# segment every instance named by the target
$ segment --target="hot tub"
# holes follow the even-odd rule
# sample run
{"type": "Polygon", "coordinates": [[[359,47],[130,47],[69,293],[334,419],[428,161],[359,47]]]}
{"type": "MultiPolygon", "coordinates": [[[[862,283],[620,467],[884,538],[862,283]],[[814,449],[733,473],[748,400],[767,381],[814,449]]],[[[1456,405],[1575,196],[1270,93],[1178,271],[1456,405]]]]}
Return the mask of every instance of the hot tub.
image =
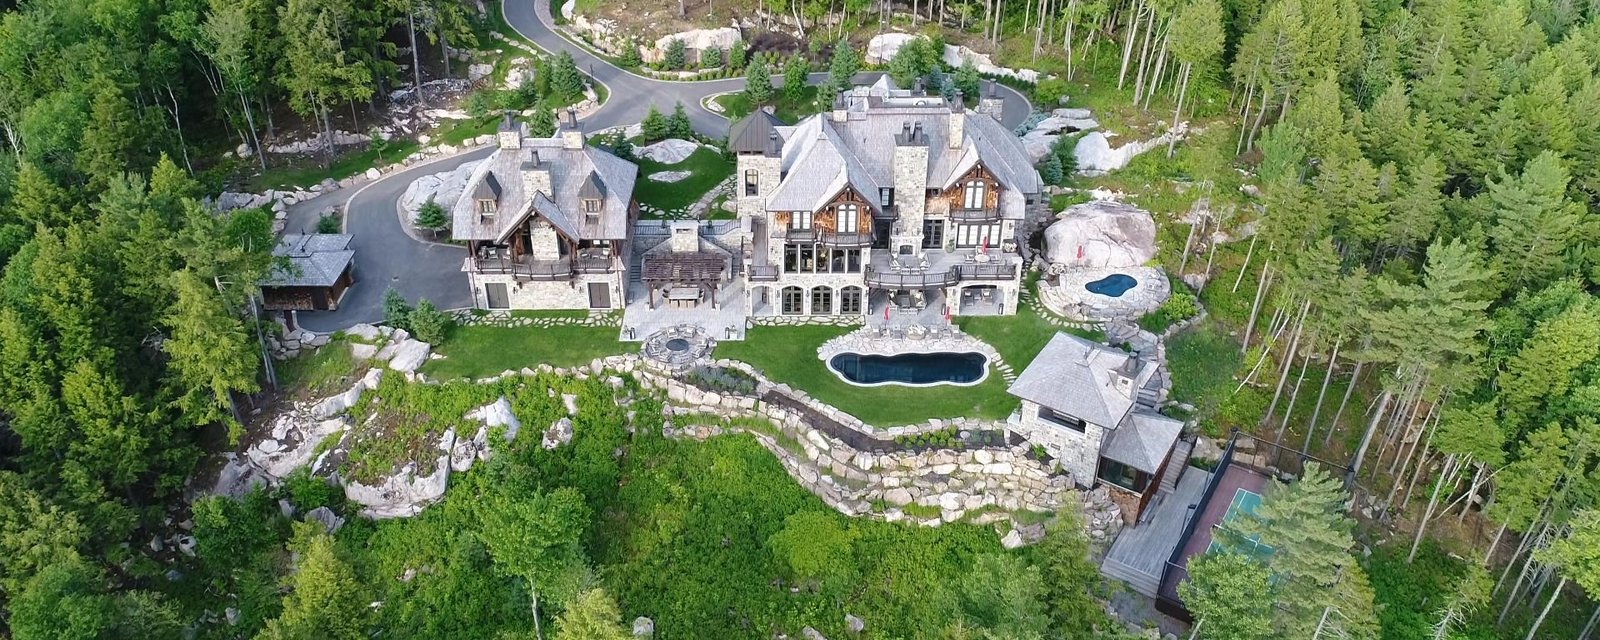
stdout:
{"type": "Polygon", "coordinates": [[[1132,276],[1121,273],[1113,273],[1102,278],[1085,284],[1085,289],[1092,293],[1109,297],[1119,297],[1139,284],[1137,279],[1132,276]]]}
{"type": "Polygon", "coordinates": [[[967,386],[979,383],[986,377],[988,370],[988,357],[977,352],[935,352],[931,353],[907,353],[888,355],[841,353],[828,360],[828,367],[848,383],[863,386],[889,385],[920,386],[947,385],[967,386]]]}

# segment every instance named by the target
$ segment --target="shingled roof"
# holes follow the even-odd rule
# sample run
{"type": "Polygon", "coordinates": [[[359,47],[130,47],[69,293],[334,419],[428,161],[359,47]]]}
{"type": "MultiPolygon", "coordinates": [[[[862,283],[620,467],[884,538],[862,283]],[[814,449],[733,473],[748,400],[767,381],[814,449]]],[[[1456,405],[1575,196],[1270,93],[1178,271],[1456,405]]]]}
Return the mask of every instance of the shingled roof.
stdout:
{"type": "Polygon", "coordinates": [[[1119,350],[1066,333],[1058,333],[1022,372],[1008,390],[1011,394],[1108,429],[1116,429],[1134,405],[1137,392],[1154,373],[1156,367],[1119,350]],[[1118,378],[1128,378],[1128,383],[1124,385],[1118,383],[1118,378]]]}
{"type": "Polygon", "coordinates": [[[260,284],[271,287],[331,287],[352,263],[354,252],[350,247],[352,236],[347,234],[286,234],[273,251],[273,255],[284,260],[277,260],[268,275],[260,284]]]}
{"type": "Polygon", "coordinates": [[[630,203],[638,174],[637,166],[591,145],[575,149],[564,148],[560,138],[525,138],[520,148],[497,150],[477,167],[468,181],[465,193],[476,193],[492,180],[500,186],[496,216],[481,216],[471,198],[460,198],[452,210],[452,237],[459,240],[501,241],[526,222],[528,216],[537,213],[574,240],[622,240],[628,237],[630,203]],[[532,171],[548,172],[549,192],[530,193],[525,173],[532,171]],[[603,209],[598,216],[584,215],[581,204],[584,194],[597,192],[603,209]]]}
{"type": "Polygon", "coordinates": [[[771,153],[775,151],[777,144],[775,137],[776,128],[785,124],[775,116],[764,109],[758,110],[735,123],[730,127],[728,137],[728,149],[735,153],[771,153]]]}

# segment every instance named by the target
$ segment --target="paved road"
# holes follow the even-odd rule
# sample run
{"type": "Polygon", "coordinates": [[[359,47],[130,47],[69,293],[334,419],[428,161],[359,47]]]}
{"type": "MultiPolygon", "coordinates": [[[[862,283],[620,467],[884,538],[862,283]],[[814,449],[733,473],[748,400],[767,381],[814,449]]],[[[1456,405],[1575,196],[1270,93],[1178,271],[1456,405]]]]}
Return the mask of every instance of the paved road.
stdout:
{"type": "MultiPolygon", "coordinates": [[[[466,252],[460,247],[421,242],[410,237],[400,226],[397,201],[411,182],[424,175],[452,170],[463,163],[486,157],[493,149],[484,148],[418,165],[385,177],[348,195],[338,192],[309,201],[305,206],[319,211],[347,198],[346,231],[354,236],[356,284],[346,294],[337,312],[301,312],[300,324],[315,331],[333,331],[361,323],[382,320],[382,295],[391,284],[411,301],[426,297],[443,309],[471,306],[471,296],[461,264],[466,252]]],[[[548,0],[506,0],[503,11],[507,22],[523,36],[545,50],[570,52],[581,68],[610,90],[607,102],[583,120],[584,128],[591,131],[641,122],[651,104],[668,113],[679,101],[685,105],[695,130],[716,139],[725,135],[730,122],[723,117],[699,107],[702,99],[713,94],[743,90],[743,78],[687,82],[666,81],[642,77],[613,66],[555,32],[548,0]]],[[[1021,93],[1002,85],[995,85],[1005,99],[1001,122],[1013,128],[1027,118],[1032,107],[1021,93]]],[[[857,82],[873,82],[882,73],[866,73],[857,75],[857,82]]],[[[812,74],[811,82],[820,82],[827,74],[812,74]]],[[[303,215],[314,225],[313,213],[303,215]]]]}

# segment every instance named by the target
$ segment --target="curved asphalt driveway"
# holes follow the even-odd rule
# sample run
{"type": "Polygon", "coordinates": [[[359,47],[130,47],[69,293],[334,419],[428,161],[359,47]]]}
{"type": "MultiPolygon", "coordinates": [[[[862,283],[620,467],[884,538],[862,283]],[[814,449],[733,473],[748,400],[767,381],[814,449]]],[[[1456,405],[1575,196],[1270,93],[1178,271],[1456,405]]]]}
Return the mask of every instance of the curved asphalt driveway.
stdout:
{"type": "MultiPolygon", "coordinates": [[[[494,148],[486,147],[423,163],[379,179],[349,196],[344,230],[353,236],[356,282],[345,295],[337,312],[300,312],[299,324],[314,331],[328,332],[382,319],[382,297],[391,284],[412,303],[426,297],[442,310],[472,306],[472,298],[461,264],[466,255],[463,247],[417,241],[399,225],[398,199],[412,182],[424,175],[453,170],[461,164],[487,157],[494,148]]],[[[616,67],[556,33],[548,0],[504,0],[504,18],[521,35],[548,52],[569,51],[581,69],[608,88],[609,100],[583,120],[586,129],[593,131],[641,122],[652,103],[662,112],[670,112],[676,103],[684,104],[696,131],[713,138],[724,137],[730,124],[726,118],[701,108],[701,101],[710,95],[743,90],[744,78],[684,82],[649,79],[616,67]]],[[[1022,94],[1004,85],[994,84],[1005,100],[1000,120],[1008,127],[1016,127],[1025,120],[1033,108],[1022,94]]],[[[857,74],[856,82],[874,82],[882,72],[857,74]]],[[[813,73],[809,81],[819,84],[827,74],[813,73]]]]}

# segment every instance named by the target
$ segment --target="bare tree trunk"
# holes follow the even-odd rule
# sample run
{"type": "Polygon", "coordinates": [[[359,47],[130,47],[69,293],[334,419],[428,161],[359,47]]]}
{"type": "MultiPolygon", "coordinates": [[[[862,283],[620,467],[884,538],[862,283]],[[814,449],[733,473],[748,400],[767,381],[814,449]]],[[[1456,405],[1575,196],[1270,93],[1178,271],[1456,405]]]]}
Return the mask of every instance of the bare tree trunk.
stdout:
{"type": "Polygon", "coordinates": [[[530,579],[531,604],[536,635],[536,640],[542,640],[542,632],[540,624],[539,607],[539,597],[537,589],[532,586],[532,580],[530,579]]]}
{"type": "MultiPolygon", "coordinates": [[[[1503,624],[1513,605],[1517,602],[1523,586],[1535,565],[1534,555],[1538,552],[1535,550],[1530,552],[1524,561],[1517,580],[1513,585],[1512,591],[1508,595],[1504,606],[1496,622],[1497,627],[1503,624]]],[[[1537,550],[1545,548],[1544,539],[1549,526],[1547,523],[1541,527],[1533,545],[1537,550]]]]}
{"type": "Polygon", "coordinates": [[[1472,502],[1471,497],[1476,495],[1481,486],[1481,481],[1486,469],[1485,465],[1478,463],[1472,480],[1469,486],[1467,497],[1457,517],[1458,524],[1464,521],[1465,515],[1471,510],[1472,502]]]}
{"type": "Polygon", "coordinates": [[[1241,107],[1240,121],[1241,127],[1236,145],[1236,155],[1243,154],[1245,148],[1244,143],[1247,133],[1248,127],[1248,120],[1247,116],[1249,107],[1253,102],[1255,85],[1253,80],[1247,85],[1245,99],[1241,107]]]}
{"type": "Polygon", "coordinates": [[[1263,120],[1265,112],[1268,106],[1271,94],[1270,88],[1264,86],[1262,89],[1260,109],[1251,127],[1244,146],[1245,151],[1253,148],[1256,132],[1259,130],[1263,120]]]}
{"type": "MultiPolygon", "coordinates": [[[[1180,77],[1178,84],[1178,91],[1172,124],[1169,130],[1176,131],[1180,123],[1181,115],[1187,87],[1192,71],[1192,62],[1183,62],[1181,66],[1180,77]]],[[[1177,135],[1169,136],[1167,155],[1171,159],[1175,153],[1175,146],[1177,135]]]]}
{"type": "Polygon", "coordinates": [[[414,80],[417,104],[424,104],[423,84],[421,76],[420,56],[417,45],[414,10],[408,9],[407,16],[409,37],[413,62],[414,80]]]}
{"type": "Polygon", "coordinates": [[[186,142],[184,141],[183,130],[179,110],[179,106],[169,83],[166,87],[169,98],[172,104],[171,114],[175,124],[175,128],[179,139],[180,148],[185,166],[186,170],[193,175],[193,170],[190,160],[186,142]]]}
{"type": "Polygon", "coordinates": [[[1161,43],[1151,75],[1144,94],[1143,108],[1148,110],[1152,96],[1156,93],[1165,67],[1168,48],[1170,41],[1171,20],[1167,20],[1163,25],[1161,31],[1161,43]]]}
{"type": "Polygon", "coordinates": [[[1271,268],[1271,264],[1269,260],[1263,265],[1261,274],[1258,280],[1258,288],[1255,294],[1251,312],[1242,338],[1241,353],[1246,353],[1248,348],[1261,303],[1267,288],[1268,278],[1271,268]]]}
{"type": "Polygon", "coordinates": [[[1444,484],[1444,475],[1448,475],[1457,457],[1452,454],[1446,457],[1444,472],[1431,493],[1430,499],[1418,524],[1414,539],[1406,560],[1408,564],[1413,562],[1417,554],[1426,529],[1427,524],[1432,515],[1437,504],[1439,494],[1444,484]]]}
{"type": "MultiPolygon", "coordinates": [[[[1408,507],[1415,485],[1425,471],[1427,459],[1432,448],[1431,444],[1439,425],[1439,413],[1430,408],[1433,420],[1432,426],[1428,428],[1427,442],[1422,446],[1417,466],[1413,472],[1399,504],[1399,508],[1402,512],[1408,507]]],[[[1448,481],[1450,488],[1446,493],[1446,497],[1453,494],[1458,480],[1460,466],[1458,464],[1449,475],[1448,481]]],[[[1428,418],[1424,417],[1424,423],[1428,423],[1428,418]]]]}
{"type": "Polygon", "coordinates": [[[1527,634],[1524,640],[1533,640],[1537,632],[1542,625],[1551,609],[1564,588],[1568,580],[1567,576],[1563,576],[1558,583],[1556,588],[1549,599],[1527,634]]]}
{"type": "Polygon", "coordinates": [[[1333,346],[1325,376],[1320,388],[1307,429],[1302,451],[1309,451],[1309,446],[1314,433],[1329,384],[1335,373],[1337,359],[1343,336],[1342,334],[1337,337],[1333,346]]]}
{"type": "Polygon", "coordinates": [[[1302,361],[1302,366],[1298,375],[1296,384],[1292,387],[1290,396],[1280,425],[1278,431],[1277,439],[1281,440],[1284,433],[1291,418],[1293,408],[1296,404],[1299,392],[1305,378],[1312,352],[1308,349],[1302,361]]]}
{"type": "MultiPolygon", "coordinates": [[[[1282,392],[1297,353],[1300,338],[1302,334],[1305,318],[1308,313],[1311,303],[1309,295],[1307,296],[1297,319],[1288,349],[1284,353],[1284,361],[1272,400],[1263,419],[1263,424],[1270,424],[1273,415],[1281,397],[1282,392]]],[[[1281,427],[1274,437],[1276,441],[1281,441],[1282,431],[1281,427]]]]}
{"type": "Polygon", "coordinates": [[[1134,6],[1128,17],[1128,24],[1123,51],[1117,86],[1119,90],[1123,88],[1127,71],[1133,51],[1133,43],[1138,33],[1141,14],[1142,0],[1134,0],[1134,6]]]}
{"type": "Polygon", "coordinates": [[[1193,240],[1196,234],[1198,222],[1191,222],[1189,231],[1187,235],[1180,262],[1180,266],[1177,272],[1180,279],[1185,272],[1187,263],[1192,247],[1193,240]]]}
{"type": "Polygon", "coordinates": [[[1385,389],[1381,395],[1378,406],[1371,419],[1363,436],[1356,455],[1352,465],[1352,475],[1359,473],[1367,450],[1379,422],[1385,414],[1393,396],[1392,391],[1385,389]]]}
{"type": "Polygon", "coordinates": [[[1147,9],[1148,17],[1144,30],[1144,36],[1140,46],[1139,63],[1136,73],[1133,97],[1133,104],[1138,105],[1142,93],[1152,37],[1155,29],[1156,10],[1151,7],[1147,9]]]}
{"type": "MultiPolygon", "coordinates": [[[[1323,447],[1326,448],[1331,442],[1333,435],[1337,432],[1342,414],[1345,409],[1354,389],[1357,384],[1365,364],[1365,360],[1358,360],[1349,382],[1336,411],[1331,420],[1323,441],[1323,447]]],[[[1363,349],[1370,341],[1370,335],[1363,342],[1363,349]]]]}
{"type": "Polygon", "coordinates": [[[1589,640],[1593,631],[1600,622],[1600,604],[1598,604],[1579,636],[1578,640],[1589,640]]]}
{"type": "Polygon", "coordinates": [[[1508,528],[1507,524],[1502,523],[1488,548],[1485,553],[1485,556],[1482,564],[1488,566],[1491,564],[1494,552],[1498,546],[1499,542],[1508,528]]]}
{"type": "Polygon", "coordinates": [[[1254,249],[1259,238],[1259,234],[1253,234],[1251,237],[1251,243],[1248,248],[1245,262],[1241,267],[1240,271],[1230,292],[1236,292],[1242,281],[1242,279],[1247,272],[1252,258],[1254,249]]]}

